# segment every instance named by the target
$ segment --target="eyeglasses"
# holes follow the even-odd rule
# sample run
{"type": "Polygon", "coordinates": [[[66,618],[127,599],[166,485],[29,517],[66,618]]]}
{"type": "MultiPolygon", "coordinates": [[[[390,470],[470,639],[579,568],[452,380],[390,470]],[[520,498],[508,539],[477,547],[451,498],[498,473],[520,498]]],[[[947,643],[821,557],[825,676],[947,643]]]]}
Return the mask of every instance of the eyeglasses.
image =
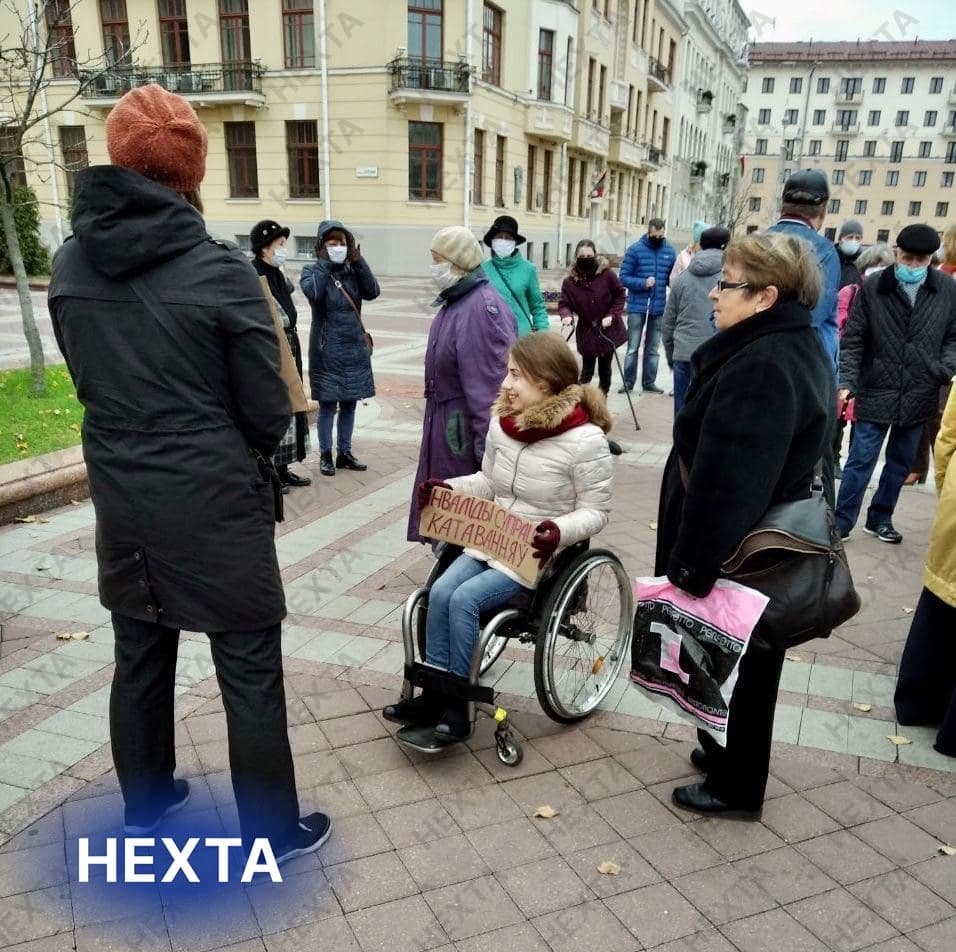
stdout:
{"type": "Polygon", "coordinates": [[[718,291],[731,290],[745,288],[750,286],[748,282],[736,282],[719,279],[716,284],[718,291]]]}

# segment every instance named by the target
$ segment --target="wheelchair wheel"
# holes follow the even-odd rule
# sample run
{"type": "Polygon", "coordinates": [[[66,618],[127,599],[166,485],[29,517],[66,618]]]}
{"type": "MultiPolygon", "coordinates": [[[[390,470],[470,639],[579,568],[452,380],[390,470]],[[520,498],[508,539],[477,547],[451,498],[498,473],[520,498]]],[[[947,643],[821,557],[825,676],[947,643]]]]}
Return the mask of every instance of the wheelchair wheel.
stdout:
{"type": "Polygon", "coordinates": [[[607,550],[590,550],[577,557],[560,576],[545,604],[536,638],[534,674],[538,700],[546,714],[555,721],[569,723],[582,719],[593,712],[613,687],[629,647],[633,623],[633,599],[630,581],[619,559],[607,550]]]}
{"type": "MultiPolygon", "coordinates": [[[[416,636],[419,658],[424,663],[426,650],[427,604],[427,599],[420,599],[415,610],[414,625],[416,636]]],[[[504,637],[495,636],[489,642],[481,662],[479,674],[483,675],[495,664],[507,645],[508,639],[504,637]]]]}

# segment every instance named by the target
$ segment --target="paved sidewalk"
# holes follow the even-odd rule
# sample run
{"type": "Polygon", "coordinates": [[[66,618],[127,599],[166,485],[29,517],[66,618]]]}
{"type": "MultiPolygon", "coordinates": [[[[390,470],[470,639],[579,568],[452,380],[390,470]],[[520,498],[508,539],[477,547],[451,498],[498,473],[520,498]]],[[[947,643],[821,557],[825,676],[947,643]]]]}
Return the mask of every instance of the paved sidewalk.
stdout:
{"type": "MultiPolygon", "coordinates": [[[[401,666],[400,605],[428,570],[428,551],[403,541],[421,418],[420,376],[426,321],[415,282],[397,283],[368,320],[374,334],[380,398],[361,408],[355,446],[370,470],[321,479],[314,459],[304,464],[315,485],[291,493],[278,545],[290,612],[284,635],[291,733],[303,811],[321,807],[334,815],[334,835],[320,853],[285,866],[285,883],[231,886],[200,896],[150,886],[116,892],[77,882],[76,837],[115,831],[122,814],[108,743],[107,712],[113,635],[96,596],[92,506],[85,502],[0,531],[0,949],[27,952],[114,950],[409,950],[666,950],[676,952],[803,950],[930,952],[956,949],[956,857],[939,854],[940,844],[956,844],[956,762],[932,752],[930,732],[897,726],[891,705],[895,668],[916,599],[935,501],[929,490],[906,490],[896,519],[907,540],[898,548],[855,533],[847,551],[865,603],[859,616],[829,639],[800,647],[786,661],[776,725],[770,797],[759,825],[697,818],[670,808],[670,789],[689,776],[692,729],[621,680],[601,710],[579,727],[564,728],[543,718],[534,695],[530,652],[511,646],[489,674],[525,742],[525,760],[516,770],[497,763],[487,722],[467,747],[430,762],[401,750],[378,711],[397,691],[401,666]],[[57,641],[55,633],[88,631],[86,640],[57,641]],[[550,820],[533,816],[546,803],[558,812],[550,820]],[[621,866],[616,876],[597,871],[607,861],[621,866]],[[886,738],[899,733],[912,743],[896,746],[886,738]]],[[[162,834],[233,832],[237,825],[228,774],[224,716],[205,636],[183,634],[177,680],[177,761],[194,788],[189,806],[162,834]]],[[[642,431],[635,434],[622,396],[612,395],[617,437],[629,448],[617,465],[614,518],[600,543],[618,551],[632,577],[652,571],[658,485],[669,442],[671,403],[665,396],[638,400],[642,431]]]]}

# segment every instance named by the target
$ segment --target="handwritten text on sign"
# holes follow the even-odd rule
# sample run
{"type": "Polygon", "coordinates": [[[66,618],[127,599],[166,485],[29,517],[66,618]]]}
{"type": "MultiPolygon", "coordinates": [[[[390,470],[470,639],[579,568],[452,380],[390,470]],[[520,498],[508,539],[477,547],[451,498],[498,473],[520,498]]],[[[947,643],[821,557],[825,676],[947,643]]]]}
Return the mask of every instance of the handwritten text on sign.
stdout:
{"type": "Polygon", "coordinates": [[[539,573],[538,564],[532,553],[531,546],[536,523],[511,513],[492,501],[437,487],[432,492],[428,506],[422,511],[419,532],[422,537],[442,541],[477,550],[503,564],[528,583],[535,583],[539,573]]]}

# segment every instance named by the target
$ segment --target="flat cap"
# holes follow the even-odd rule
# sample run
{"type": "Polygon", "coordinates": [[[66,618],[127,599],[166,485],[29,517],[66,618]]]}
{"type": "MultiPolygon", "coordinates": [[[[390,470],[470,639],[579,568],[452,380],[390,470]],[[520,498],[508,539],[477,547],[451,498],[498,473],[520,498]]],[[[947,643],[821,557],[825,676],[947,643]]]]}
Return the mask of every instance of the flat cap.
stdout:
{"type": "Polygon", "coordinates": [[[913,224],[905,227],[899,232],[896,243],[897,247],[912,254],[921,255],[932,255],[940,246],[940,239],[938,233],[931,226],[924,224],[913,224]]]}
{"type": "Polygon", "coordinates": [[[816,169],[804,169],[793,173],[784,184],[783,193],[784,202],[796,204],[818,205],[826,201],[829,197],[829,190],[826,175],[823,171],[816,169]]]}
{"type": "Polygon", "coordinates": [[[727,246],[731,238],[731,234],[729,230],[723,227],[715,226],[704,230],[700,236],[699,243],[702,250],[723,249],[727,246]]]}

